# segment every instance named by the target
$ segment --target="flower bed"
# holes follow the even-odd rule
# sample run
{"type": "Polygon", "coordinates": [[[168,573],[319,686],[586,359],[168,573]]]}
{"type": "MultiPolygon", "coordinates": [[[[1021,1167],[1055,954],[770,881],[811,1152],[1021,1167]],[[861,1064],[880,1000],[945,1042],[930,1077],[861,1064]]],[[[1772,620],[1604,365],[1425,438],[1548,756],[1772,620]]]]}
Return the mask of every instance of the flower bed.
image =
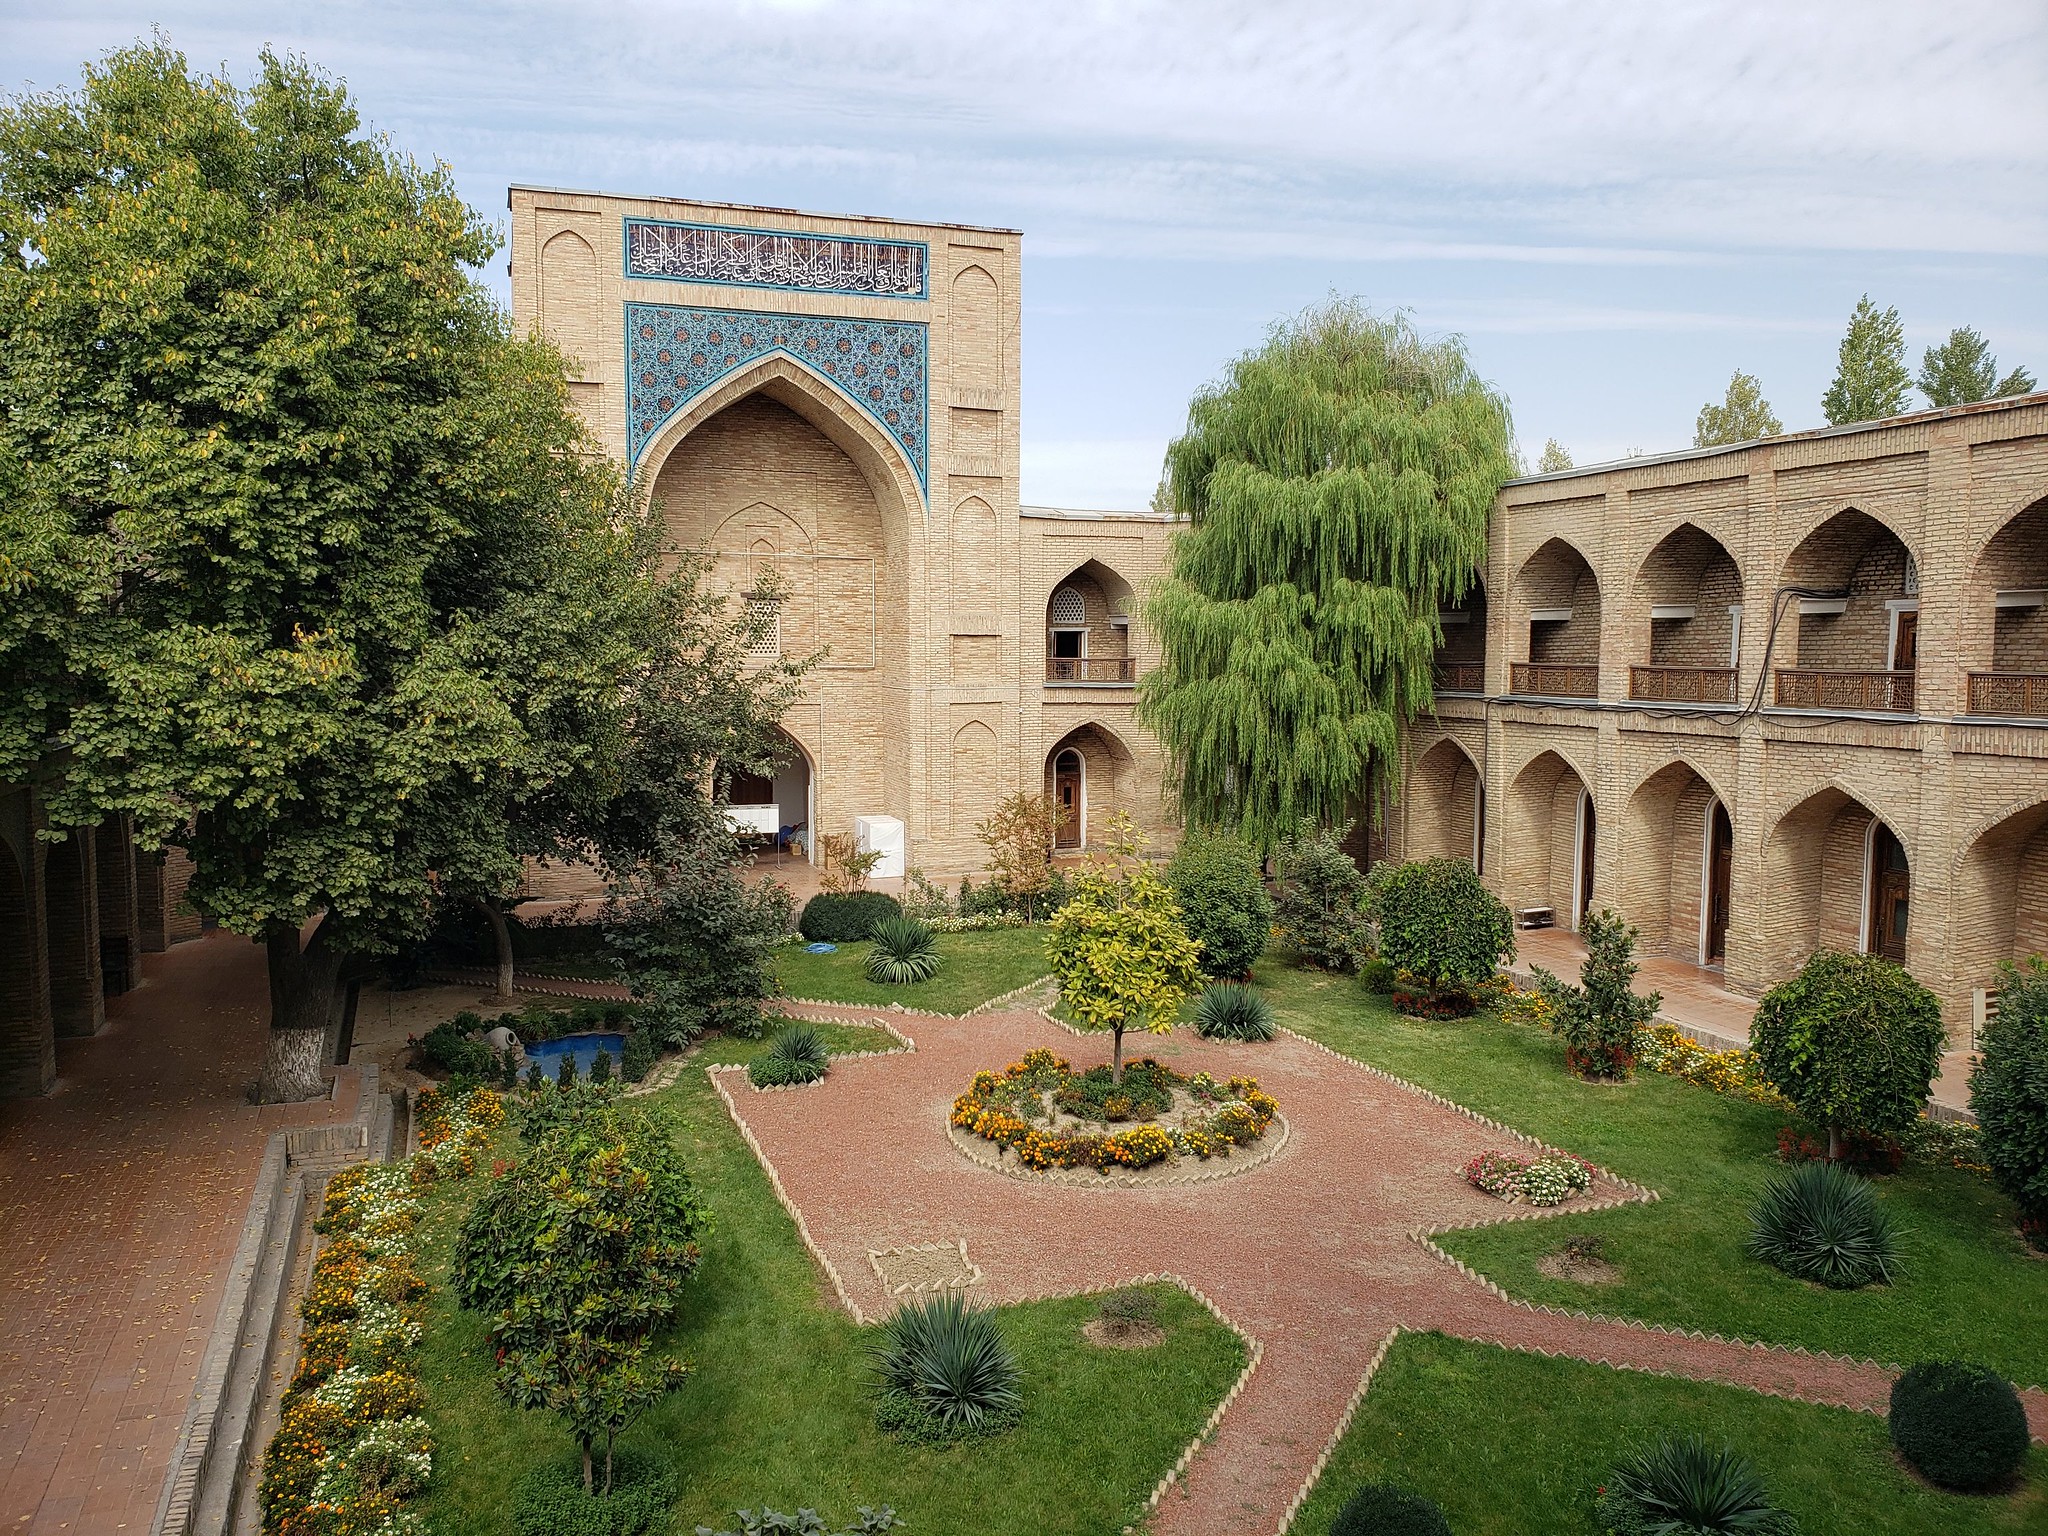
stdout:
{"type": "Polygon", "coordinates": [[[501,1101],[486,1089],[454,1095],[431,1089],[419,1099],[422,1150],[408,1163],[355,1165],[332,1176],[314,1230],[325,1238],[299,1309],[303,1324],[298,1365],[284,1396],[280,1424],[266,1451],[259,1492],[265,1536],[401,1536],[420,1527],[405,1503],[427,1485],[433,1452],[416,1361],[427,1289],[414,1264],[420,1187],[442,1176],[461,1177],[474,1170],[493,1126],[505,1118],[501,1101]]]}
{"type": "Polygon", "coordinates": [[[978,1072],[968,1092],[955,1099],[950,1123],[1014,1153],[1025,1166],[1035,1169],[1091,1168],[1103,1173],[1149,1167],[1179,1157],[1225,1157],[1262,1139],[1278,1111],[1277,1101],[1260,1090],[1255,1079],[1235,1076],[1221,1083],[1206,1072],[1185,1076],[1148,1057],[1126,1065],[1123,1084],[1112,1083],[1106,1066],[1077,1073],[1065,1059],[1041,1048],[1001,1071],[978,1072]],[[1136,1121],[1125,1129],[1108,1128],[1123,1121],[1136,1121]]]}
{"type": "Polygon", "coordinates": [[[1712,1053],[1669,1024],[1658,1023],[1638,1032],[1635,1043],[1636,1062],[1646,1069],[1679,1077],[1714,1092],[1789,1109],[1790,1105],[1762,1077],[1754,1055],[1746,1049],[1712,1053]]]}
{"type": "Polygon", "coordinates": [[[1475,1187],[1506,1202],[1545,1207],[1558,1205],[1591,1189],[1593,1173],[1592,1165],[1570,1154],[1553,1150],[1529,1157],[1503,1151],[1488,1151],[1470,1160],[1464,1171],[1465,1179],[1475,1187]]]}

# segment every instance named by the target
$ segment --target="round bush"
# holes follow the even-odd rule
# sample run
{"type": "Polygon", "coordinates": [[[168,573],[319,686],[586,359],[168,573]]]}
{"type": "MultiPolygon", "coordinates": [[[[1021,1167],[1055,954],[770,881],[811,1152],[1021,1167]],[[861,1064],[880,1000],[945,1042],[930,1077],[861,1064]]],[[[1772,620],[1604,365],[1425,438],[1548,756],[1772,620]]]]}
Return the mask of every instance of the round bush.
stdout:
{"type": "Polygon", "coordinates": [[[823,1080],[829,1069],[829,1057],[821,1033],[810,1024],[796,1023],[779,1031],[768,1047],[748,1064],[748,1077],[759,1088],[799,1085],[823,1080]]]}
{"type": "Polygon", "coordinates": [[[1891,1218],[1877,1197],[1871,1181],[1830,1162],[1810,1162],[1797,1165],[1773,1177],[1751,1215],[1752,1231],[1749,1247],[1753,1255],[1792,1276],[1839,1289],[1853,1289],[1881,1281],[1888,1282],[1898,1261],[1898,1245],[1891,1218]]]}
{"type": "Polygon", "coordinates": [[[1751,1047],[1764,1078],[1813,1122],[1828,1127],[1837,1146],[1843,1132],[1895,1135],[1918,1119],[1939,1064],[1944,1035],[1938,999],[1899,965],[1880,956],[1826,951],[1815,954],[1795,977],[1763,994],[1751,1027],[1751,1047]]]}
{"type": "Polygon", "coordinates": [[[1244,977],[1266,948],[1276,910],[1262,880],[1258,859],[1250,847],[1238,838],[1190,834],[1185,838],[1168,866],[1167,877],[1181,910],[1183,927],[1201,946],[1201,965],[1207,974],[1220,977],[1244,977]]]}
{"type": "Polygon", "coordinates": [[[1330,1528],[1330,1536],[1451,1536],[1451,1527],[1439,1506],[1427,1498],[1388,1483],[1361,1486],[1344,1505],[1330,1528]]]}
{"type": "Polygon", "coordinates": [[[1440,994],[1464,998],[1494,977],[1498,964],[1514,955],[1512,918],[1504,904],[1485,887],[1471,864],[1461,859],[1441,858],[1412,862],[1375,874],[1370,891],[1378,924],[1381,956],[1400,972],[1440,994]]]}
{"type": "Polygon", "coordinates": [[[1255,988],[1235,983],[1215,983],[1205,988],[1196,1006],[1195,1027],[1204,1038],[1246,1041],[1266,1041],[1272,1039],[1276,1033],[1272,1006],[1255,988]]]}
{"type": "Polygon", "coordinates": [[[1607,1527],[1628,1536],[1648,1536],[1654,1532],[1717,1533],[1755,1533],[1759,1536],[1796,1536],[1797,1523],[1772,1503],[1766,1486],[1752,1464],[1728,1446],[1712,1446],[1700,1435],[1667,1438],[1616,1467],[1597,1509],[1607,1527]]]}
{"type": "Polygon", "coordinates": [[[1890,1398],[1890,1437],[1901,1454],[1930,1481],[1960,1491],[1981,1491],[2002,1486],[2014,1476],[2028,1452],[2029,1432],[2024,1408],[2012,1384],[1988,1367],[1960,1361],[1937,1361],[1913,1365],[1895,1381],[1890,1398]]]}
{"type": "Polygon", "coordinates": [[[851,943],[868,939],[876,922],[902,915],[901,905],[895,897],[883,892],[858,891],[842,893],[824,892],[814,896],[806,903],[798,920],[798,931],[811,942],[851,943]]]}
{"type": "Polygon", "coordinates": [[[936,931],[928,924],[915,918],[899,916],[884,918],[874,924],[870,936],[873,947],[866,961],[866,974],[870,980],[887,985],[920,984],[938,973],[940,965],[936,931]]]}
{"type": "Polygon", "coordinates": [[[968,1307],[960,1292],[952,1291],[906,1301],[887,1321],[875,1356],[882,1387],[881,1425],[914,1440],[946,1440],[1004,1429],[1017,1420],[1022,1404],[1019,1366],[992,1313],[968,1307]]]}
{"type": "Polygon", "coordinates": [[[1971,1079],[1971,1104],[1980,1126],[1980,1145],[1995,1182],[2020,1208],[2023,1224],[2036,1247],[2048,1248],[2048,964],[2036,956],[2024,967],[2007,967],[2000,975],[1999,1008],[1982,1041],[1981,1061],[1971,1079]]]}

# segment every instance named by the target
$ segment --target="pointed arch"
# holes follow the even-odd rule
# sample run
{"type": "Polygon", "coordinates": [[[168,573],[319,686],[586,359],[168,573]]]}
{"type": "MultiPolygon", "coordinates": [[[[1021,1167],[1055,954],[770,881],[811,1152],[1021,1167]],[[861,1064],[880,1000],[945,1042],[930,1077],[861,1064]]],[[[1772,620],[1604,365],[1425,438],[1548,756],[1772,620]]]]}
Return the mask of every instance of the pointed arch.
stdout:
{"type": "Polygon", "coordinates": [[[1136,758],[1122,736],[1107,724],[1092,718],[1068,728],[1045,750],[1042,791],[1060,803],[1071,794],[1071,829],[1062,836],[1060,847],[1075,852],[1098,841],[1111,818],[1120,811],[1135,812],[1136,758]],[[1079,760],[1071,769],[1062,764],[1070,756],[1079,760]]]}
{"type": "Polygon", "coordinates": [[[1621,858],[1620,910],[1639,931],[1645,951],[1702,963],[1703,905],[1708,899],[1713,809],[1718,805],[1732,822],[1731,801],[1692,761],[1678,755],[1642,776],[1625,802],[1619,847],[1621,858]]]}
{"type": "Polygon", "coordinates": [[[1550,907],[1557,925],[1576,929],[1581,912],[1591,903],[1592,865],[1587,856],[1597,845],[1597,816],[1592,807],[1589,778],[1560,751],[1550,747],[1533,755],[1509,785],[1501,877],[1511,908],[1550,907]]]}
{"type": "MultiPolygon", "coordinates": [[[[1871,943],[1873,902],[1882,898],[1884,870],[1872,869],[1878,832],[1892,836],[1902,851],[1911,844],[1895,822],[1842,783],[1832,780],[1804,795],[1775,819],[1763,847],[1762,977],[1766,984],[1791,976],[1819,948],[1859,951],[1871,943]]],[[[1910,888],[1900,892],[1900,900],[1910,904],[1910,888]]]]}
{"type": "Polygon", "coordinates": [[[1465,859],[1477,869],[1483,864],[1484,778],[1479,761],[1459,738],[1445,733],[1434,741],[1414,761],[1402,791],[1404,853],[1410,859],[1445,857],[1465,859]]]}
{"type": "Polygon", "coordinates": [[[1511,692],[1546,696],[1593,697],[1598,695],[1602,618],[1602,591],[1593,564],[1573,542],[1556,535],[1539,546],[1518,568],[1511,590],[1511,692]]]}

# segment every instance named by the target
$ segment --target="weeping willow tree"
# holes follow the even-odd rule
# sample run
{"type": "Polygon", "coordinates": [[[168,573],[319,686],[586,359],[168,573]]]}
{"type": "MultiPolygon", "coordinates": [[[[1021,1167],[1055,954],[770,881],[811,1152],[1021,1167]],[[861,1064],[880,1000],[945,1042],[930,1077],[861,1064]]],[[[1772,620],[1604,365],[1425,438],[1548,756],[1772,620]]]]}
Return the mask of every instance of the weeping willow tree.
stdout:
{"type": "Polygon", "coordinates": [[[1191,523],[1176,540],[1171,571],[1145,606],[1164,658],[1140,685],[1140,715],[1165,744],[1184,819],[1193,827],[1235,831],[1264,851],[1305,822],[1327,824],[1356,816],[1374,778],[1392,768],[1401,725],[1432,704],[1432,661],[1442,639],[1438,608],[1464,598],[1484,557],[1488,513],[1499,485],[1514,473],[1508,404],[1475,374],[1460,339],[1425,342],[1405,316],[1378,317],[1353,300],[1334,300],[1281,326],[1191,402],[1187,431],[1168,449],[1163,500],[1191,523]]]}

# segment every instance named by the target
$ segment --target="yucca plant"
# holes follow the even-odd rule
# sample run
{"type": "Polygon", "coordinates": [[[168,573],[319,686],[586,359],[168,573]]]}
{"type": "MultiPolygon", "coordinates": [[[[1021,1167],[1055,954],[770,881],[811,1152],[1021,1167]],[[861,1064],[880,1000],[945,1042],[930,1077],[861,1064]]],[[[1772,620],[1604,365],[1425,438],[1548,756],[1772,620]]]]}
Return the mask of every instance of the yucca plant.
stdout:
{"type": "Polygon", "coordinates": [[[1751,1463],[1728,1446],[1714,1446],[1698,1435],[1668,1438],[1636,1454],[1614,1471],[1601,1506],[1611,1525],[1652,1536],[1690,1536],[1694,1533],[1741,1533],[1745,1536],[1797,1536],[1798,1522],[1772,1503],[1766,1486],[1751,1463]]]}
{"type": "Polygon", "coordinates": [[[991,1312],[970,1308],[957,1290],[907,1301],[886,1323],[875,1357],[882,1388],[881,1423],[911,1439],[944,1440],[1003,1429],[1015,1421],[1022,1407],[1019,1367],[991,1312]]]}
{"type": "Polygon", "coordinates": [[[936,931],[923,921],[907,917],[893,917],[878,921],[870,931],[872,946],[866,962],[866,973],[870,980],[887,985],[904,985],[925,982],[938,972],[940,964],[936,931]]]}
{"type": "Polygon", "coordinates": [[[1267,1041],[1275,1036],[1274,1012],[1267,1000],[1253,987],[1236,983],[1214,983],[1205,988],[1197,1003],[1195,1022],[1198,1033],[1206,1038],[1245,1041],[1267,1041]]]}
{"type": "Polygon", "coordinates": [[[1841,1290],[1890,1281],[1900,1255],[1894,1222],[1877,1197],[1871,1181],[1830,1162],[1808,1162],[1793,1167],[1775,1176],[1751,1213],[1750,1253],[1789,1275],[1841,1290]]]}
{"type": "Polygon", "coordinates": [[[819,1081],[828,1074],[829,1059],[823,1036],[810,1024],[797,1023],[785,1027],[776,1034],[767,1048],[748,1064],[748,1075],[754,1085],[761,1088],[804,1084],[819,1081]]]}

